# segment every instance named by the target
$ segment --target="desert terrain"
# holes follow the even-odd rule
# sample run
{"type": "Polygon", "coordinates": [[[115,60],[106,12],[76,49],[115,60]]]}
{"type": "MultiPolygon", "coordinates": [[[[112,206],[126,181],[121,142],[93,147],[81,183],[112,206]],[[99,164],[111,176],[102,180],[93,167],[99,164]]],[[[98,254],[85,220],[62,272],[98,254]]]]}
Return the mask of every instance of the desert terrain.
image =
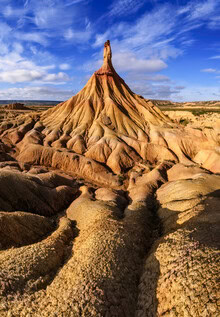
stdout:
{"type": "Polygon", "coordinates": [[[146,99],[132,92],[113,67],[110,41],[104,44],[103,66],[95,72],[81,91],[70,99],[55,106],[13,104],[0,107],[0,296],[0,316],[113,316],[117,317],[172,316],[219,316],[220,304],[219,274],[220,258],[220,102],[175,103],[146,99]]]}

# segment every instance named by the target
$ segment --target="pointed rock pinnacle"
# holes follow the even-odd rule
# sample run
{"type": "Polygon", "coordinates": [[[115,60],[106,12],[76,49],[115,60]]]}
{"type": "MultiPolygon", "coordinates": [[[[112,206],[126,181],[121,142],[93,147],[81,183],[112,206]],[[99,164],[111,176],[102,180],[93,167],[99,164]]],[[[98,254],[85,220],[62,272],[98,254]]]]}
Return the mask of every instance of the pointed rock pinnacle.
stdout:
{"type": "Polygon", "coordinates": [[[101,68],[97,71],[96,70],[95,74],[102,75],[106,74],[109,75],[113,75],[114,71],[114,69],[112,63],[112,54],[110,42],[111,41],[107,40],[104,45],[103,60],[103,64],[101,68]]]}

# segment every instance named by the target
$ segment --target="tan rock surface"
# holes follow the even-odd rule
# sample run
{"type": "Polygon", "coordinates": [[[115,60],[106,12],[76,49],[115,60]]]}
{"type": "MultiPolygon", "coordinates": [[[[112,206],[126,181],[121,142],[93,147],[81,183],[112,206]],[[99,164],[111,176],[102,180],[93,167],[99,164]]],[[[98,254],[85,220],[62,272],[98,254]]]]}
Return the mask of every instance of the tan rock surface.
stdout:
{"type": "Polygon", "coordinates": [[[162,205],[159,211],[159,216],[162,222],[164,230],[164,237],[157,241],[153,247],[146,261],[139,289],[138,309],[135,316],[218,316],[219,312],[220,289],[218,281],[220,257],[219,249],[220,245],[220,236],[219,232],[220,220],[220,180],[219,176],[212,175],[212,176],[207,175],[202,177],[198,175],[196,179],[196,183],[191,179],[170,182],[162,186],[157,192],[157,197],[162,205]],[[188,199],[190,195],[190,200],[185,206],[184,201],[188,199]],[[187,182],[188,184],[184,186],[182,182],[187,182]]]}
{"type": "MultiPolygon", "coordinates": [[[[13,287],[11,293],[7,293],[7,301],[3,300],[8,311],[20,315],[25,315],[29,313],[33,316],[47,316],[51,314],[70,316],[134,316],[136,305],[138,280],[142,267],[142,260],[152,240],[152,229],[151,222],[152,212],[145,202],[133,201],[126,209],[124,213],[112,199],[106,202],[94,199],[90,189],[84,186],[80,188],[81,194],[69,207],[66,212],[68,218],[76,222],[79,233],[73,244],[73,248],[68,260],[52,280],[48,270],[56,270],[60,259],[55,253],[59,251],[54,247],[55,254],[51,254],[51,246],[59,242],[57,231],[50,237],[35,245],[21,248],[12,252],[6,251],[2,255],[4,262],[12,271],[10,283],[13,287]],[[31,257],[27,268],[21,268],[20,253],[24,259],[31,257]],[[18,265],[12,270],[11,265],[13,258],[18,253],[18,265]],[[17,289],[17,283],[25,288],[25,294],[21,294],[17,289]],[[44,291],[42,284],[47,282],[51,281],[44,291]],[[43,269],[42,264],[44,260],[49,266],[43,269]],[[40,253],[39,257],[33,258],[35,252],[40,253]],[[16,292],[16,302],[11,296],[16,292]],[[14,282],[14,273],[17,277],[14,282]]],[[[157,172],[151,180],[151,184],[155,191],[158,186],[160,176],[157,172]]],[[[61,246],[61,256],[65,249],[61,246]]],[[[6,312],[2,311],[3,317],[6,312]]]]}
{"type": "MultiPolygon", "coordinates": [[[[9,299],[14,299],[15,293],[18,296],[26,292],[31,292],[45,287],[50,281],[65,259],[68,250],[67,246],[73,236],[73,231],[71,223],[67,218],[61,218],[59,222],[59,226],[55,232],[46,239],[32,245],[7,250],[0,253],[0,268],[1,274],[0,278],[2,287],[1,286],[0,295],[9,299]]],[[[15,302],[15,312],[18,312],[15,302]]]]}
{"type": "Polygon", "coordinates": [[[9,248],[13,246],[20,246],[33,243],[41,239],[54,229],[54,225],[52,220],[48,218],[33,214],[22,212],[0,212],[0,249],[4,249],[9,248]]]}
{"type": "Polygon", "coordinates": [[[219,126],[217,122],[211,127],[204,124],[200,129],[193,124],[183,125],[175,123],[150,101],[132,92],[116,72],[111,61],[112,51],[108,40],[105,44],[103,66],[95,72],[86,85],[77,95],[47,111],[26,113],[2,119],[0,128],[0,316],[46,316],[104,316],[193,316],[218,316],[219,290],[216,279],[219,272],[219,233],[220,177],[219,126]]]}
{"type": "MultiPolygon", "coordinates": [[[[62,184],[62,178],[60,181],[58,186],[53,185],[49,182],[45,182],[45,178],[41,181],[40,175],[38,177],[27,173],[25,174],[21,172],[17,171],[12,171],[4,169],[0,169],[0,203],[2,211],[15,211],[19,210],[34,213],[45,216],[51,216],[56,214],[60,211],[67,207],[74,198],[74,194],[78,191],[78,187],[73,183],[72,187],[62,184]]],[[[64,181],[65,184],[65,178],[64,181]]]]}

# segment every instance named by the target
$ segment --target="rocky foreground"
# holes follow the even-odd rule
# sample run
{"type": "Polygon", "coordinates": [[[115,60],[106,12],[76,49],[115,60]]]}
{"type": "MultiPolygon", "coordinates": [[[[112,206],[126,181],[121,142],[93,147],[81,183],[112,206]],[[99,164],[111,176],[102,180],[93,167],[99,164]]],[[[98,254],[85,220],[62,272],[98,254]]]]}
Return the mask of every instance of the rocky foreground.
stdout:
{"type": "Polygon", "coordinates": [[[7,316],[173,316],[219,316],[220,302],[218,278],[219,274],[220,214],[220,129],[218,124],[207,127],[184,126],[171,119],[151,102],[133,93],[112,67],[110,42],[105,42],[103,66],[91,78],[83,90],[69,100],[47,111],[22,114],[11,120],[3,120],[0,126],[0,285],[0,316],[7,316]]]}

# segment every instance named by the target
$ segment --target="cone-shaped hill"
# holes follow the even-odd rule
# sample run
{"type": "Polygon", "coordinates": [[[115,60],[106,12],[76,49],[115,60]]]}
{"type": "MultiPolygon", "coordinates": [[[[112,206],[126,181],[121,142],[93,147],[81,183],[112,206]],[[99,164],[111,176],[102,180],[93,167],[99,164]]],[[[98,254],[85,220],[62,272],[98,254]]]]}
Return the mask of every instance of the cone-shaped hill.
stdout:
{"type": "Polygon", "coordinates": [[[84,88],[79,93],[63,103],[45,113],[43,120],[44,124],[48,127],[57,128],[61,129],[68,134],[85,136],[86,133],[89,138],[95,138],[97,142],[103,136],[113,135],[126,135],[133,138],[139,138],[139,134],[145,136],[149,128],[149,124],[161,124],[165,122],[169,122],[168,118],[164,116],[162,112],[150,102],[132,92],[121,77],[117,74],[112,65],[111,58],[112,54],[109,40],[104,45],[104,59],[102,67],[94,73],[84,88]]]}
{"type": "MultiPolygon", "coordinates": [[[[114,175],[127,172],[139,164],[149,163],[154,165],[163,160],[168,160],[190,164],[201,150],[210,151],[216,143],[216,136],[212,135],[210,140],[209,136],[199,131],[188,131],[181,126],[177,126],[150,101],[132,92],[121,77],[116,72],[111,62],[112,55],[110,43],[108,40],[104,46],[104,55],[102,67],[92,75],[85,87],[76,95],[43,113],[23,116],[17,118],[16,122],[3,123],[1,127],[1,136],[3,143],[16,151],[13,155],[16,159],[27,163],[47,166],[56,168],[70,172],[99,183],[118,187],[118,178],[114,175]]],[[[205,153],[200,153],[198,158],[203,160],[205,153]]]]}

